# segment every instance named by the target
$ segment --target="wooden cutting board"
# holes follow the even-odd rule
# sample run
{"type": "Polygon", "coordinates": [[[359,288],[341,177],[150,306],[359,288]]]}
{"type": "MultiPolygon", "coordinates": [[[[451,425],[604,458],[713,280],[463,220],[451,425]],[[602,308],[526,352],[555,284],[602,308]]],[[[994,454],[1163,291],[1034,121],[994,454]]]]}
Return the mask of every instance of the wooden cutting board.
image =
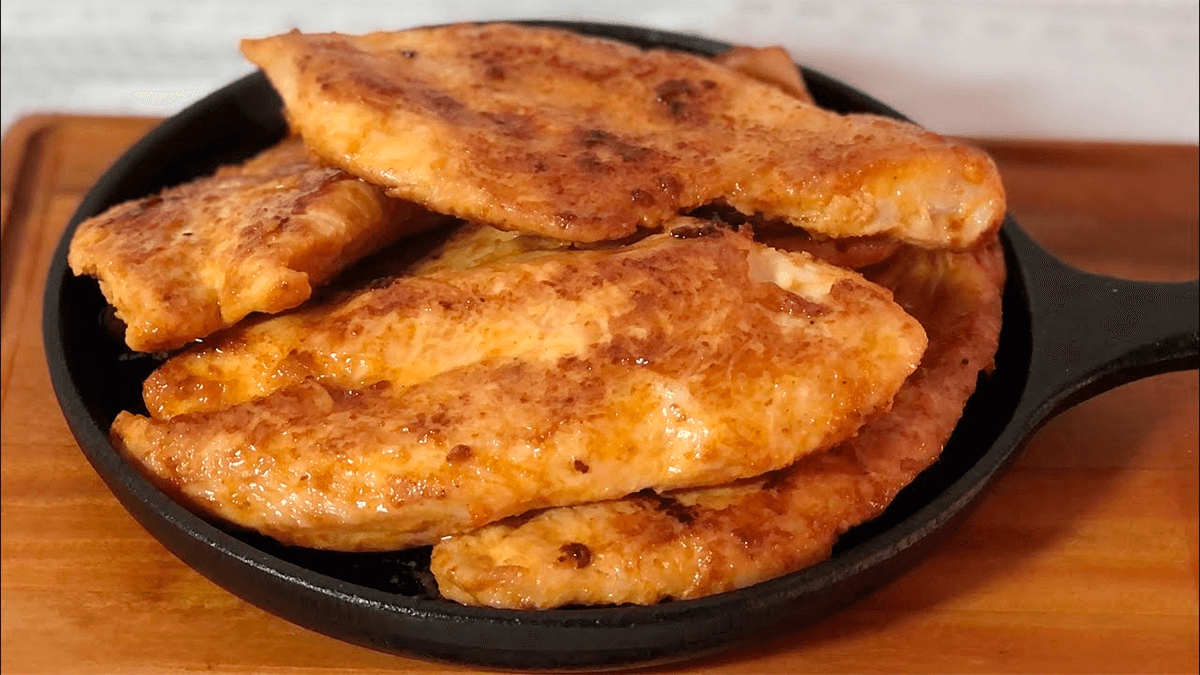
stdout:
{"type": "MultiPolygon", "coordinates": [[[[1050,421],[968,519],[928,559],[886,587],[818,625],[784,630],[714,657],[661,671],[726,673],[839,672],[1196,672],[1198,655],[1197,373],[1187,372],[1146,379],[1107,393],[1050,421]]],[[[309,632],[242,602],[179,562],[136,524],[112,497],[74,444],[55,402],[41,348],[40,315],[45,269],[65,223],[95,178],[157,120],[53,115],[23,119],[4,137],[3,150],[2,648],[3,673],[269,673],[465,672],[460,668],[385,655],[309,632]]],[[[1178,280],[1197,276],[1197,147],[1115,145],[1054,142],[982,141],[998,160],[1009,191],[1011,208],[1028,231],[1060,257],[1091,271],[1139,279],[1178,280]]]]}

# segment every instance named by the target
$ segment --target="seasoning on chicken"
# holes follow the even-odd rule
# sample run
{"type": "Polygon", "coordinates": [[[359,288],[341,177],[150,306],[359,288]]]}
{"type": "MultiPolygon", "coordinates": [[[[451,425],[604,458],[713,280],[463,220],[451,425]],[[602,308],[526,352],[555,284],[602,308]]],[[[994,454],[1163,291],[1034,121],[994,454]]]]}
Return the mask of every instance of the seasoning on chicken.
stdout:
{"type": "Polygon", "coordinates": [[[999,227],[1006,202],[997,169],[985,153],[903,122],[864,114],[840,115],[801,101],[781,88],[699,56],[668,50],[649,50],[561,30],[506,24],[462,24],[359,36],[290,33],[241,43],[244,54],[263,69],[283,98],[290,124],[323,159],[434,210],[505,229],[580,242],[619,239],[643,229],[656,230],[676,215],[714,202],[726,203],[744,214],[763,214],[824,237],[884,235],[932,248],[965,248],[999,227]]]}
{"type": "Polygon", "coordinates": [[[979,372],[990,368],[999,338],[1004,270],[1003,253],[998,240],[971,253],[924,251],[909,247],[868,275],[894,291],[898,302],[923,323],[930,340],[921,365],[898,392],[891,412],[865,425],[857,436],[828,451],[809,454],[787,469],[729,485],[662,493],[646,491],[620,500],[543,511],[445,540],[434,546],[431,565],[442,594],[461,603],[517,608],[544,608],[569,604],[652,603],[668,598],[687,599],[732,590],[788,573],[828,558],[836,539],[849,528],[880,515],[896,494],[939,456],[976,384],[979,372]]]}
{"type": "Polygon", "coordinates": [[[447,220],[418,206],[387,197],[382,190],[339,170],[313,161],[298,138],[291,138],[236,166],[223,167],[213,175],[167,189],[158,194],[119,204],[81,223],[71,241],[68,260],[74,273],[97,277],[103,293],[125,326],[124,339],[131,349],[144,352],[169,351],[235,323],[253,312],[276,313],[304,302],[316,287],[357,259],[407,234],[447,220]]]}
{"type": "Polygon", "coordinates": [[[890,292],[847,270],[757,244],[745,236],[702,221],[678,219],[667,232],[618,249],[531,251],[467,269],[443,269],[370,288],[334,305],[313,307],[225,332],[211,345],[177,357],[170,377],[192,389],[204,410],[156,420],[122,412],[112,426],[115,443],[164,487],[201,511],[293,544],[344,550],[378,550],[420,545],[534,509],[614,498],[647,488],[658,490],[724,483],[784,467],[800,457],[844,441],[866,421],[889,407],[897,389],[918,363],[927,339],[919,324],[892,301],[890,292]]]}

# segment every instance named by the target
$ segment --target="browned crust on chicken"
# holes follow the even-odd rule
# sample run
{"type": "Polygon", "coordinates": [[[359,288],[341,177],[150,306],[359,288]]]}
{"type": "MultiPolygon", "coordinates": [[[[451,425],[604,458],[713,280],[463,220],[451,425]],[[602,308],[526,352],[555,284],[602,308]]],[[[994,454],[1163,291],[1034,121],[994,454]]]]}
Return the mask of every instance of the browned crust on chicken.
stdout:
{"type": "Polygon", "coordinates": [[[283,97],[290,123],[322,158],[432,209],[511,230],[576,241],[618,239],[644,228],[656,229],[678,213],[721,199],[744,213],[760,213],[829,237],[886,235],[929,247],[966,247],[997,228],[1004,212],[1004,195],[996,168],[986,154],[903,122],[867,115],[838,115],[797,100],[782,89],[705,58],[675,51],[646,49],[558,30],[502,24],[458,25],[357,36],[293,33],[241,43],[244,54],[263,69],[283,97]]]}
{"type": "Polygon", "coordinates": [[[125,339],[130,348],[148,353],[171,350],[233,324],[253,312],[279,312],[306,301],[315,286],[324,282],[351,262],[405,234],[445,220],[418,206],[385,197],[383,190],[310,158],[299,138],[291,138],[242,164],[221,168],[213,175],[165,190],[158,194],[120,204],[80,224],[72,240],[67,260],[75,274],[96,276],[104,294],[126,326],[125,339]]]}
{"type": "Polygon", "coordinates": [[[892,412],[866,425],[858,436],[830,451],[808,455],[788,469],[731,485],[661,494],[647,493],[616,501],[550,510],[445,540],[433,548],[432,567],[444,596],[464,603],[520,608],[543,608],[567,604],[652,603],[667,598],[691,598],[739,588],[802,568],[828,557],[836,538],[850,527],[878,516],[901,488],[936,459],[955,426],[980,372],[989,368],[998,343],[1004,275],[1003,253],[997,241],[970,253],[904,250],[869,276],[895,291],[897,301],[924,324],[931,341],[919,368],[898,392],[892,412]]]}
{"type": "Polygon", "coordinates": [[[112,426],[116,443],[162,485],[202,511],[294,544],[348,550],[377,550],[424,544],[532,509],[618,497],[633,491],[722,483],[783,467],[802,455],[836,444],[888,405],[924,350],[924,333],[883,288],[803,255],[778,252],[724,229],[682,219],[672,234],[656,235],[630,246],[607,250],[531,252],[470,269],[445,269],[362,292],[339,305],[270,318],[175,362],[215,392],[229,383],[250,387],[221,399],[212,409],[156,420],[122,413],[112,426]]]}

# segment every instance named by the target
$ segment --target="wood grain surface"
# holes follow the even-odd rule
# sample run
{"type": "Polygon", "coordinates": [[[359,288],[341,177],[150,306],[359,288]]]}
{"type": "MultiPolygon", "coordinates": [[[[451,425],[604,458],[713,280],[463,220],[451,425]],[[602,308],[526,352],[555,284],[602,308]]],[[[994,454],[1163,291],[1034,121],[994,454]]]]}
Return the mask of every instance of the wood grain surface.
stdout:
{"type": "MultiPolygon", "coordinates": [[[[1196,672],[1198,655],[1197,372],[1157,376],[1116,389],[1060,415],[1039,431],[1015,465],[929,557],[889,585],[817,625],[782,629],[710,658],[654,671],[722,673],[843,672],[1196,672]]],[[[397,657],[346,644],[281,621],[225,592],[174,558],[126,514],[87,463],[71,437],[53,396],[41,344],[41,296],[48,260],[70,215],[93,181],[123,150],[155,124],[153,119],[45,116],[21,120],[3,141],[2,553],[3,673],[281,673],[470,672],[463,668],[397,657]]],[[[980,140],[1001,165],[1015,216],[1030,233],[1063,259],[1092,271],[1137,279],[1178,280],[1197,276],[1197,147],[980,140]]]]}

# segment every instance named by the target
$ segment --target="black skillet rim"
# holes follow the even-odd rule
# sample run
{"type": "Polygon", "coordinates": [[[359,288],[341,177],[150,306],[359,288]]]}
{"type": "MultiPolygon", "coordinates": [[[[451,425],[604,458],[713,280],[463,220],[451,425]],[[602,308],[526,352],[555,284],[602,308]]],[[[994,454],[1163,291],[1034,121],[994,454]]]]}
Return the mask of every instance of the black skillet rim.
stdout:
{"type": "MultiPolygon", "coordinates": [[[[980,493],[1034,425],[1033,420],[961,425],[951,446],[988,447],[954,467],[941,462],[919,478],[880,519],[849,534],[830,561],[740,590],[711,597],[644,607],[571,608],[530,612],[461,606],[438,598],[402,597],[345,581],[290,563],[197,517],[160,492],[119,456],[108,440],[95,395],[85,396],[81,390],[96,373],[80,366],[80,317],[64,316],[81,284],[71,278],[65,260],[70,234],[82,219],[132,195],[125,184],[128,175],[196,126],[218,106],[240,101],[249,122],[261,125],[256,139],[242,147],[226,142],[226,156],[207,158],[209,165],[230,160],[229,153],[247,155],[283,131],[278,111],[261,109],[277,99],[259,72],[226,86],[163,123],[135,145],[96,183],[70,222],[54,256],[45,291],[44,340],[53,384],[68,424],[89,461],[130,513],[178,557],[231,592],[291,621],[347,641],[403,655],[489,667],[523,669],[577,669],[643,665],[703,655],[763,633],[770,623],[804,624],[834,611],[890,578],[919,557],[933,537],[980,493]]],[[[1011,367],[994,381],[981,381],[981,391],[989,388],[990,419],[996,420],[995,399],[1001,403],[1001,420],[1008,421],[1024,388],[1029,356],[1028,310],[1024,277],[1011,273],[1005,300],[1006,322],[998,364],[1011,367]]],[[[536,22],[641,44],[713,53],[730,45],[707,38],[619,24],[536,22]]],[[[840,111],[861,110],[902,118],[894,109],[834,79],[806,68],[805,76],[818,101],[840,111]]],[[[164,185],[206,171],[203,142],[181,152],[198,152],[200,159],[182,175],[165,177],[164,185]]],[[[1017,227],[1009,218],[1003,236],[1011,270],[1016,270],[1011,232],[1017,227]]],[[[972,420],[971,404],[963,420],[972,420]]]]}

